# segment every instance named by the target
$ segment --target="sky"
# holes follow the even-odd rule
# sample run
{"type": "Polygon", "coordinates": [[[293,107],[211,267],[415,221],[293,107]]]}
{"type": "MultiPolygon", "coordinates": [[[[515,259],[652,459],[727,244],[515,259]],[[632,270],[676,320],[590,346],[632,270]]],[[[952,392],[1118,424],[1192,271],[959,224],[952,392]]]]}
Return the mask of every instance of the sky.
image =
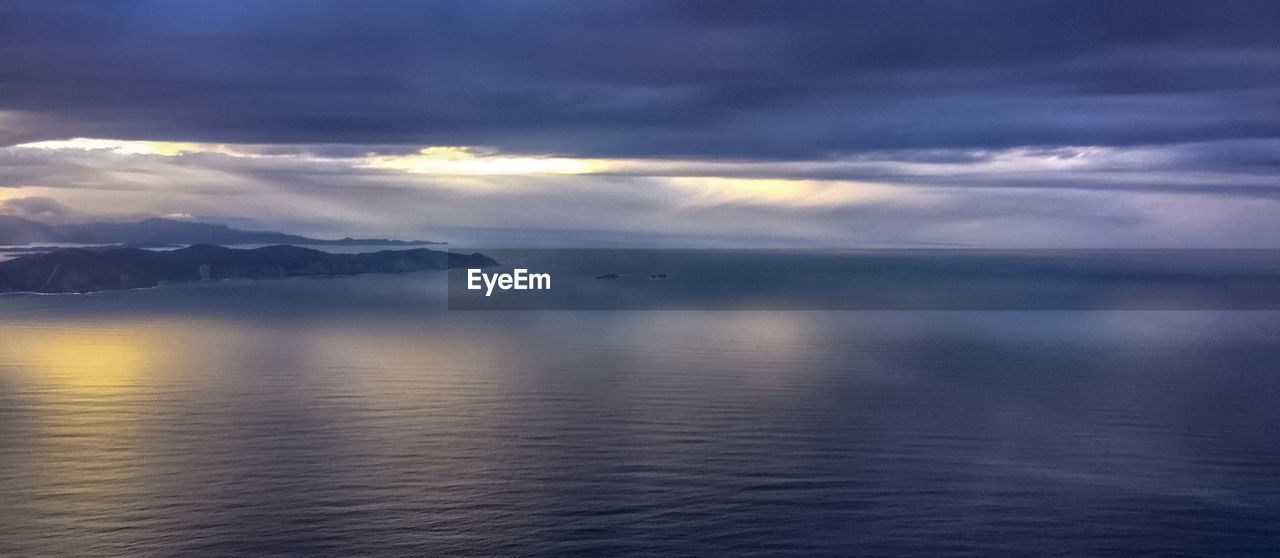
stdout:
{"type": "Polygon", "coordinates": [[[691,246],[1280,247],[1280,2],[1260,1],[753,1],[160,2],[44,0],[0,3],[0,213],[58,222],[163,216],[328,236],[385,236],[513,246],[691,246]]]}

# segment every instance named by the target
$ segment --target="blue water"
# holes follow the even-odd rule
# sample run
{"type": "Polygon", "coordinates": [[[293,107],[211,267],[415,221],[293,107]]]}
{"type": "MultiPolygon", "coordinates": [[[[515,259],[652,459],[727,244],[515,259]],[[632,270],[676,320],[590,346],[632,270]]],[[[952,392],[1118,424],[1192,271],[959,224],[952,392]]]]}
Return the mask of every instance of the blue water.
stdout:
{"type": "Polygon", "coordinates": [[[0,556],[389,555],[634,555],[1276,556],[1280,545],[1280,312],[784,312],[452,312],[444,310],[443,275],[425,274],[208,283],[89,296],[0,296],[0,556]]]}
{"type": "Polygon", "coordinates": [[[921,249],[837,250],[740,250],[529,249],[523,250],[483,250],[500,264],[477,272],[511,273],[518,269],[551,276],[552,289],[523,291],[483,288],[483,283],[468,269],[450,270],[448,308],[458,310],[916,310],[1280,310],[1280,250],[943,250],[921,249]]]}

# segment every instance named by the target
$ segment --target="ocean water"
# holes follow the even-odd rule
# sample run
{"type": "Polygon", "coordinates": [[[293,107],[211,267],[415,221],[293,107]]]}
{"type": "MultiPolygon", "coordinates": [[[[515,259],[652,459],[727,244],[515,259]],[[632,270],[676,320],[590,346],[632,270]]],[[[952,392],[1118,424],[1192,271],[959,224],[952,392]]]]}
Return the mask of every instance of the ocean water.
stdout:
{"type": "Polygon", "coordinates": [[[551,276],[552,289],[515,291],[487,288],[466,269],[451,270],[448,283],[448,308],[468,310],[1073,310],[1280,310],[1280,250],[971,250],[943,249],[803,250],[683,250],[605,249],[483,250],[500,264],[479,272],[508,274],[520,269],[551,276]]]}
{"type": "Polygon", "coordinates": [[[1255,311],[446,311],[443,274],[210,282],[87,296],[0,296],[0,556],[524,555],[1276,556],[1280,543],[1280,313],[1255,311]]]}

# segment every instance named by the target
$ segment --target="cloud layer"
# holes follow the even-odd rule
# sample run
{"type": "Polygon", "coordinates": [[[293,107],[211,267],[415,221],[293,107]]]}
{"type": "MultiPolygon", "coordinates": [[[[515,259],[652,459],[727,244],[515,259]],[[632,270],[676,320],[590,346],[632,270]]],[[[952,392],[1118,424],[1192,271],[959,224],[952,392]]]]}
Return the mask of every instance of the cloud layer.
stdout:
{"type": "Polygon", "coordinates": [[[0,198],[46,197],[90,213],[180,214],[386,234],[417,234],[423,229],[479,238],[625,239],[842,245],[854,243],[1274,245],[1280,237],[1265,215],[1277,209],[1280,172],[1280,4],[1273,2],[955,2],[942,0],[878,2],[242,2],[16,2],[0,10],[0,198]]]}

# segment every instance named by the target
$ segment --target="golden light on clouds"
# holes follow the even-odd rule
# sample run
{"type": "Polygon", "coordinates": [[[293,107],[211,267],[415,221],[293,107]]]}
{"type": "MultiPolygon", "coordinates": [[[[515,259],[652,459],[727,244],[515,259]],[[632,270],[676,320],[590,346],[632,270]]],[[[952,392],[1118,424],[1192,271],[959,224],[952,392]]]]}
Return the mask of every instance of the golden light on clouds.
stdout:
{"type": "Polygon", "coordinates": [[[669,182],[682,192],[691,205],[737,203],[767,205],[785,205],[799,207],[814,207],[852,205],[880,202],[924,203],[933,197],[929,194],[910,189],[866,182],[809,180],[707,177],[670,177],[669,182]]]}
{"type": "Polygon", "coordinates": [[[206,143],[102,139],[98,138],[73,138],[17,144],[16,148],[58,151],[99,151],[124,156],[154,156],[173,157],[187,154],[210,153],[239,158],[264,158],[305,160],[309,162],[346,164],[355,168],[393,170],[416,174],[484,176],[488,175],[554,175],[587,174],[605,172],[613,168],[609,160],[545,156],[518,156],[490,153],[483,150],[464,146],[430,146],[408,155],[367,155],[355,157],[329,157],[300,153],[284,153],[266,154],[258,152],[259,146],[236,146],[206,143]]]}
{"type": "MultiPolygon", "coordinates": [[[[271,166],[261,168],[304,170],[310,168],[348,169],[352,172],[391,171],[417,176],[444,178],[423,183],[423,188],[450,188],[473,193],[517,191],[525,186],[517,180],[497,180],[509,178],[584,175],[595,174],[647,179],[656,187],[668,189],[679,205],[690,207],[733,204],[785,206],[798,208],[843,206],[880,202],[908,204],[929,204],[936,195],[902,186],[845,179],[812,179],[765,177],[772,173],[806,172],[831,168],[841,169],[853,162],[778,162],[774,163],[643,159],[609,159],[509,154],[468,146],[427,146],[407,154],[352,153],[338,154],[322,149],[299,148],[292,151],[269,145],[233,145],[204,143],[75,138],[19,144],[18,148],[57,151],[72,154],[80,152],[106,152],[119,157],[175,157],[188,154],[216,154],[271,166]]],[[[997,164],[1014,166],[1044,157],[1034,153],[1012,153],[997,164]]],[[[1053,160],[1059,164],[1078,164],[1087,157],[1065,158],[1059,152],[1053,160]]],[[[169,165],[173,172],[188,172],[187,166],[169,165]]]]}
{"type": "Polygon", "coordinates": [[[14,147],[30,149],[55,150],[104,151],[119,155],[146,155],[171,157],[191,153],[217,153],[225,155],[250,158],[252,154],[235,150],[223,144],[209,144],[205,143],[105,139],[95,138],[73,138],[64,140],[51,140],[19,144],[14,147]]]}
{"type": "Polygon", "coordinates": [[[365,168],[396,170],[417,174],[460,175],[542,175],[599,173],[608,170],[610,166],[607,160],[555,157],[507,156],[486,154],[470,148],[451,146],[437,146],[420,149],[418,153],[410,155],[369,156],[361,166],[365,168]]]}

